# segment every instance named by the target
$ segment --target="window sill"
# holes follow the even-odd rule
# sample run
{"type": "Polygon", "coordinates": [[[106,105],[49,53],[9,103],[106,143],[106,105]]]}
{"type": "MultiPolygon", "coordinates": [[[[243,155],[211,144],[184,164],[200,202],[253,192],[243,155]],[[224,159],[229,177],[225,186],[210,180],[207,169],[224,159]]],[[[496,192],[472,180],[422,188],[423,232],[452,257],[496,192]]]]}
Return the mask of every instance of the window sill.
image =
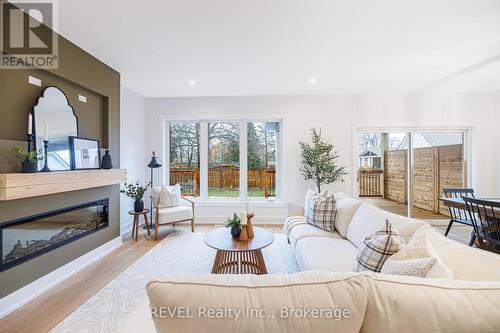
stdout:
{"type": "Polygon", "coordinates": [[[192,200],[198,205],[202,207],[215,206],[232,206],[230,207],[239,206],[244,206],[247,204],[251,207],[275,207],[279,208],[283,207],[287,207],[287,204],[283,201],[278,199],[274,201],[269,201],[264,199],[260,200],[241,200],[234,198],[205,198],[207,199],[188,197],[192,200]]]}

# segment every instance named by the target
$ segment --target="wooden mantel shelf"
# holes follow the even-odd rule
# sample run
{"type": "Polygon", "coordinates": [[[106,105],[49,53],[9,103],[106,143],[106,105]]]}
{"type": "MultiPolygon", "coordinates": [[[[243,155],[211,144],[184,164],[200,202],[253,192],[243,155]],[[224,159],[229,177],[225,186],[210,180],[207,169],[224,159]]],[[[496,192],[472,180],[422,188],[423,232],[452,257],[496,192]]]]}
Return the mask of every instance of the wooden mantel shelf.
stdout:
{"type": "Polygon", "coordinates": [[[0,174],[0,201],[5,201],[39,196],[58,193],[81,190],[85,189],[111,185],[126,182],[127,178],[127,171],[123,169],[111,169],[109,170],[88,170],[66,171],[42,173],[16,173],[0,174]]]}

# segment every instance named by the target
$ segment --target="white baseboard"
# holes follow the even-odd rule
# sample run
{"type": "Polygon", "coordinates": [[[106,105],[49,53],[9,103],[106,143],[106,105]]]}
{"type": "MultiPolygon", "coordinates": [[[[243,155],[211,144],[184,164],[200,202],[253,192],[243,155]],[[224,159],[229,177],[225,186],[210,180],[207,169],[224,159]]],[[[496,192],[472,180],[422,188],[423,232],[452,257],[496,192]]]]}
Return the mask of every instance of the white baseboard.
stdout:
{"type": "Polygon", "coordinates": [[[122,245],[122,237],[120,236],[110,241],[55,270],[25,286],[6,296],[0,300],[0,319],[61,282],[109,253],[122,245]]]}
{"type": "Polygon", "coordinates": [[[120,234],[123,235],[129,233],[131,233],[132,230],[133,220],[131,220],[126,223],[120,226],[120,234]]]}

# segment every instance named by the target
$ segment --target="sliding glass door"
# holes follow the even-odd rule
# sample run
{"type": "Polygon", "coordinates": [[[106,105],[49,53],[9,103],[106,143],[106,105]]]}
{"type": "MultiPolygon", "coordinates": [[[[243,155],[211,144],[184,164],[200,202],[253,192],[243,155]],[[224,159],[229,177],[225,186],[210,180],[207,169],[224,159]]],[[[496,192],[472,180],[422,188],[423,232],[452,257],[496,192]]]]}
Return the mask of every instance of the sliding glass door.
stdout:
{"type": "Polygon", "coordinates": [[[401,131],[379,130],[359,130],[357,135],[358,145],[357,154],[358,166],[357,189],[360,197],[371,202],[381,208],[400,215],[410,216],[427,220],[436,219],[446,219],[447,209],[440,203],[439,199],[443,195],[443,188],[461,188],[466,186],[465,167],[465,146],[466,130],[449,131],[417,130],[401,131]]]}
{"type": "Polygon", "coordinates": [[[359,132],[358,137],[358,172],[359,196],[364,198],[379,207],[404,216],[408,216],[407,196],[408,143],[409,133],[403,132],[391,132],[387,131],[377,132],[372,131],[368,132],[359,132]]]}
{"type": "Polygon", "coordinates": [[[413,133],[412,199],[412,207],[413,215],[427,219],[439,219],[448,214],[448,209],[439,201],[439,197],[444,196],[443,188],[461,188],[465,187],[464,165],[464,132],[441,132],[423,131],[413,133]]]}

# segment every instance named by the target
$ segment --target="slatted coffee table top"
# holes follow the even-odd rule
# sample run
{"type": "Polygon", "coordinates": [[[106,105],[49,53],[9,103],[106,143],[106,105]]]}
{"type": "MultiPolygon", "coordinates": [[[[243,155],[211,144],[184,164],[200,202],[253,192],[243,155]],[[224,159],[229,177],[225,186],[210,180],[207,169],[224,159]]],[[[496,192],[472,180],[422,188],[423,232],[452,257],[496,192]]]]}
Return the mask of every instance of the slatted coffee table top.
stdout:
{"type": "Polygon", "coordinates": [[[217,250],[228,251],[233,251],[237,252],[242,251],[255,251],[267,247],[274,241],[274,236],[272,232],[258,227],[253,227],[254,233],[254,238],[243,241],[231,237],[230,228],[221,227],[213,230],[207,233],[204,238],[204,242],[209,246],[217,250]]]}

